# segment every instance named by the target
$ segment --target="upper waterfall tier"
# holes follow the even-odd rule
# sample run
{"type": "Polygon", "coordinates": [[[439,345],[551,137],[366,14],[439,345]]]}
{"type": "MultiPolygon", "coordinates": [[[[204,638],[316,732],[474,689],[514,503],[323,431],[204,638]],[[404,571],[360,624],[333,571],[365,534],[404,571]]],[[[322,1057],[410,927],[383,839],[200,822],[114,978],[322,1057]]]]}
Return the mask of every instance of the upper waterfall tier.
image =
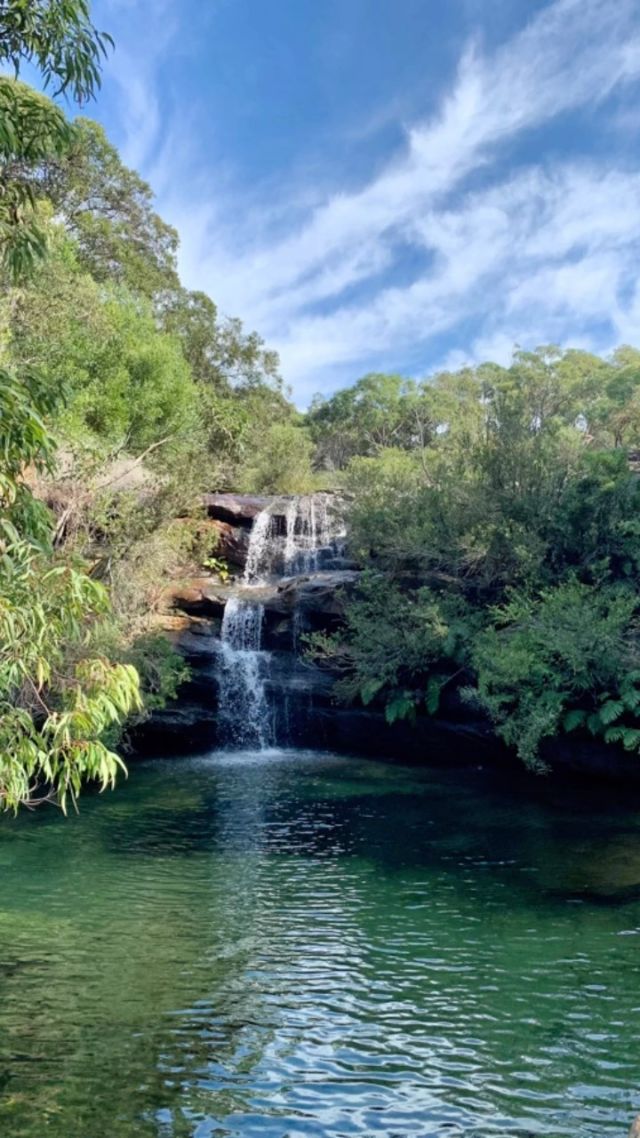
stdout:
{"type": "Polygon", "coordinates": [[[226,561],[234,573],[240,569],[245,585],[274,584],[281,578],[318,570],[347,570],[357,567],[345,557],[345,534],[342,516],[344,502],[341,496],[327,492],[320,492],[314,495],[261,497],[228,493],[208,494],[204,498],[208,519],[203,525],[204,537],[208,526],[211,534],[210,546],[212,554],[226,561]]]}
{"type": "Polygon", "coordinates": [[[316,571],[329,559],[335,558],[342,552],[344,544],[344,527],[335,496],[324,493],[273,500],[254,517],[250,534],[245,564],[244,583],[252,585],[262,585],[275,578],[316,571]]]}

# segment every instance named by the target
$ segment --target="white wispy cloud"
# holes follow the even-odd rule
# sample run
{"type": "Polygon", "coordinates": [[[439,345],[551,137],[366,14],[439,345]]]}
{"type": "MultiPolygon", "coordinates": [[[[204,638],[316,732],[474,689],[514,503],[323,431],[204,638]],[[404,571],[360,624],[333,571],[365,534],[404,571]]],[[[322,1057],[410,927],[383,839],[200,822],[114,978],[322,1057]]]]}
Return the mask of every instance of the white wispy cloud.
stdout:
{"type": "MultiPolygon", "coordinates": [[[[240,187],[229,170],[217,182],[215,196],[203,178],[208,156],[182,155],[190,170],[176,160],[174,144],[159,149],[157,84],[163,48],[131,77],[126,66],[117,75],[131,106],[128,155],[139,153],[148,173],[154,169],[161,188],[161,207],[183,234],[182,272],[188,284],[208,290],[224,310],[241,316],[281,352],[284,373],[300,400],[374,366],[400,366],[405,359],[419,360],[425,369],[437,362],[438,338],[449,337],[448,360],[475,359],[483,350],[506,354],[513,343],[558,340],[602,347],[602,324],[608,322],[611,338],[639,338],[640,299],[634,277],[640,250],[640,161],[617,167],[605,157],[545,160],[544,152],[516,165],[512,151],[531,132],[578,111],[602,109],[613,92],[620,98],[640,76],[639,0],[558,0],[539,12],[513,38],[489,54],[468,47],[434,116],[406,127],[404,146],[376,176],[353,192],[334,191],[318,202],[307,185],[269,184],[269,201],[259,202],[260,187],[240,187]],[[394,270],[407,247],[424,255],[425,269],[412,282],[394,286],[394,270]]],[[[175,16],[179,1],[165,0],[175,16]]]]}

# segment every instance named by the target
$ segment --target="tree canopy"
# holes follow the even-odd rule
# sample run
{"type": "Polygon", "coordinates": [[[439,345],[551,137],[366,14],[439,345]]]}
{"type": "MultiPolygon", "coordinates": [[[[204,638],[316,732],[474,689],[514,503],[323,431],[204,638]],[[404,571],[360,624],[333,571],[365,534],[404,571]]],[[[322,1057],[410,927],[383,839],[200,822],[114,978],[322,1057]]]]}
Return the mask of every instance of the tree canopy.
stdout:
{"type": "Polygon", "coordinates": [[[532,767],[543,765],[545,741],[564,731],[576,731],[633,749],[640,748],[639,678],[640,482],[637,467],[640,427],[636,412],[640,353],[625,346],[605,360],[585,352],[543,347],[535,351],[517,351],[509,368],[490,363],[416,383],[397,376],[370,376],[312,408],[309,418],[321,462],[342,465],[340,480],[351,496],[348,511],[352,550],[367,570],[355,598],[347,605],[346,630],[332,638],[316,637],[313,648],[319,659],[338,668],[342,696],[384,706],[389,720],[464,705],[490,717],[500,735],[532,767]]]}

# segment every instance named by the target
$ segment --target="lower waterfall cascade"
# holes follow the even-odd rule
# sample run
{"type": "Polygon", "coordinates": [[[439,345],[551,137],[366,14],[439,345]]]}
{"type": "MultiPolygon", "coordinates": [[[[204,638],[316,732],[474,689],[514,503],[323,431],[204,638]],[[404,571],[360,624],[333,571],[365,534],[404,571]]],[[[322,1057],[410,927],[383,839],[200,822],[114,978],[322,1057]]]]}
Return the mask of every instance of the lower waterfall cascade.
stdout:
{"type": "MultiPolygon", "coordinates": [[[[219,731],[223,743],[230,747],[266,749],[276,741],[268,694],[268,683],[271,667],[271,653],[265,650],[263,642],[264,609],[260,591],[289,579],[317,573],[325,566],[330,567],[344,552],[344,530],[337,512],[334,495],[324,493],[276,499],[255,515],[249,536],[244,572],[238,583],[238,591],[230,596],[226,603],[221,627],[217,669],[219,731]]],[[[294,613],[294,629],[298,619],[294,613]]]]}
{"type": "Polygon", "coordinates": [[[219,654],[218,679],[219,718],[223,735],[230,743],[264,750],[270,743],[269,709],[266,697],[264,678],[269,655],[261,650],[261,636],[264,608],[232,596],[226,604],[221,630],[219,654]]]}

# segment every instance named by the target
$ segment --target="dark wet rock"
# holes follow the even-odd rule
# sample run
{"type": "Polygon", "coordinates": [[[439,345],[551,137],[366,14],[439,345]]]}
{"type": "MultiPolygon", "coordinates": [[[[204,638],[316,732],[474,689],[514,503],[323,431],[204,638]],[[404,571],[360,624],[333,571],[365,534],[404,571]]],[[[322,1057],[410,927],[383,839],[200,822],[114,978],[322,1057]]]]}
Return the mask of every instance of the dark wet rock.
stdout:
{"type": "Polygon", "coordinates": [[[291,615],[282,617],[275,615],[271,619],[267,618],[265,622],[264,636],[265,648],[270,651],[280,651],[293,652],[295,647],[295,631],[294,622],[291,615]]]}
{"type": "Polygon", "coordinates": [[[135,727],[129,734],[128,743],[133,753],[139,755],[165,756],[194,754],[216,746],[218,742],[217,723],[217,706],[204,706],[199,701],[191,702],[181,695],[180,700],[155,713],[144,723],[135,727]]]}
{"type": "Polygon", "coordinates": [[[346,571],[356,571],[359,567],[357,562],[345,556],[329,556],[323,561],[322,568],[325,571],[337,572],[346,571]]]}
{"type": "Polygon", "coordinates": [[[298,607],[303,610],[327,613],[331,615],[340,616],[344,611],[344,595],[353,590],[360,574],[357,570],[323,571],[315,573],[287,578],[278,586],[278,594],[292,607],[298,607]]]}
{"type": "Polygon", "coordinates": [[[640,784],[640,764],[637,753],[626,751],[621,747],[605,744],[595,739],[561,735],[556,738],[543,741],[541,748],[541,757],[549,766],[552,771],[589,777],[602,778],[615,781],[630,781],[640,784]]]}
{"type": "Polygon", "coordinates": [[[220,621],[207,621],[200,618],[195,618],[186,622],[180,629],[170,631],[168,635],[176,650],[193,666],[198,669],[202,668],[204,659],[214,657],[219,643],[220,621]]]}
{"type": "MultiPolygon", "coordinates": [[[[335,632],[343,623],[346,597],[353,589],[359,577],[358,571],[342,570],[335,572],[323,571],[285,579],[277,589],[277,601],[290,613],[292,622],[291,647],[296,648],[302,635],[316,631],[335,632]]],[[[267,605],[267,625],[269,622],[269,609],[267,605]]]]}
{"type": "Polygon", "coordinates": [[[235,525],[221,520],[211,519],[208,523],[207,528],[211,536],[210,555],[220,558],[233,566],[243,569],[246,563],[249,544],[249,529],[241,525],[235,525]]]}

